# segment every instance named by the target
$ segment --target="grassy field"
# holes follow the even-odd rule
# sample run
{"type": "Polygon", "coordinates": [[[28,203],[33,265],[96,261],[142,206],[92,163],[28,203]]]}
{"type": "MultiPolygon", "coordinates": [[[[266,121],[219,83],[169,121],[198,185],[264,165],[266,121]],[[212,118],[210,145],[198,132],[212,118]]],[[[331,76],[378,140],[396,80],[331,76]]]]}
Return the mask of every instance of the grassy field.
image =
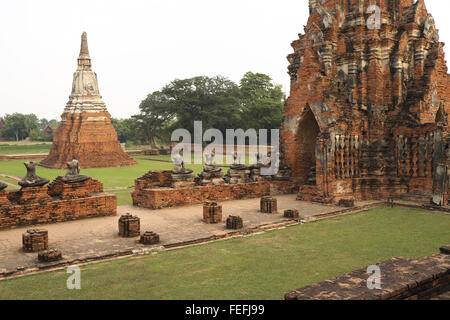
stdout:
{"type": "MultiPolygon", "coordinates": [[[[138,165],[129,167],[88,169],[82,169],[82,173],[90,176],[104,183],[104,188],[127,187],[134,186],[134,180],[143,175],[150,170],[165,170],[173,168],[173,164],[164,162],[146,160],[151,156],[135,156],[134,158],[138,161],[138,165]]],[[[12,161],[4,161],[0,162],[0,173],[21,177],[25,176],[26,170],[23,164],[27,160],[14,160],[12,161]]],[[[36,171],[38,175],[52,180],[58,176],[63,175],[68,171],[66,170],[49,169],[41,167],[38,167],[36,171]]],[[[202,171],[202,165],[186,165],[187,168],[192,168],[196,174],[202,171]]],[[[170,160],[170,156],[158,156],[160,157],[150,157],[152,158],[170,160]]]]}
{"type": "Polygon", "coordinates": [[[25,144],[27,143],[8,143],[0,142],[0,155],[4,155],[27,154],[40,154],[49,152],[51,148],[51,143],[34,143],[36,144],[31,143],[25,144]]]}
{"type": "Polygon", "coordinates": [[[388,208],[384,207],[365,212],[321,221],[245,238],[229,240],[205,245],[164,252],[157,255],[116,260],[82,267],[81,280],[81,290],[66,290],[66,281],[69,275],[62,271],[33,275],[11,280],[0,281],[0,299],[282,299],[284,294],[294,289],[318,282],[397,256],[412,257],[424,257],[438,252],[439,247],[450,243],[450,215],[403,208],[388,208]]]}
{"type": "MultiPolygon", "coordinates": [[[[104,189],[121,188],[130,188],[134,187],[134,180],[140,177],[151,170],[169,170],[173,168],[173,164],[169,162],[152,161],[147,159],[166,160],[171,160],[170,155],[165,156],[133,156],[139,165],[129,167],[109,168],[87,169],[82,169],[82,174],[88,175],[97,180],[101,181],[104,185],[104,189]]],[[[5,174],[22,178],[27,174],[23,163],[27,160],[14,160],[12,161],[0,161],[0,174],[5,174]]],[[[37,175],[53,180],[58,176],[65,175],[67,170],[48,169],[41,167],[37,167],[37,175]]],[[[116,194],[118,198],[118,205],[132,204],[131,195],[132,189],[126,190],[109,190],[106,192],[116,194]]],[[[186,165],[187,168],[193,169],[195,174],[200,173],[203,169],[202,165],[191,164],[193,165],[186,165]]],[[[17,185],[17,181],[0,176],[0,181],[10,182],[17,185]]],[[[8,190],[12,190],[12,187],[8,187],[8,190]]]]}
{"type": "MultiPolygon", "coordinates": [[[[44,154],[49,152],[51,148],[52,144],[51,142],[44,142],[22,141],[16,142],[12,141],[10,142],[0,142],[0,155],[7,155],[30,154],[44,154]]],[[[147,150],[151,148],[148,146],[136,145],[126,146],[126,150],[147,150]]]]}

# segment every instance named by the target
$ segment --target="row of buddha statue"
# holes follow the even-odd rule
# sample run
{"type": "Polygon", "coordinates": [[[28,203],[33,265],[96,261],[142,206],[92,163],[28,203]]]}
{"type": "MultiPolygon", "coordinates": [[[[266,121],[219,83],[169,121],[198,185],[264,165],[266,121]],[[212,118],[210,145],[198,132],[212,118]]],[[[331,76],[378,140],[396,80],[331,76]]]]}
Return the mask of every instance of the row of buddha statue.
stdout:
{"type": "MultiPolygon", "coordinates": [[[[271,175],[262,175],[261,171],[265,168],[267,172],[272,166],[272,156],[270,152],[265,156],[258,154],[256,156],[256,163],[249,166],[241,163],[241,157],[235,152],[232,153],[233,159],[233,164],[231,164],[225,176],[221,167],[214,164],[215,154],[213,150],[213,152],[205,154],[205,161],[203,171],[198,176],[203,184],[219,184],[224,182],[232,184],[255,182],[263,180],[290,180],[291,170],[289,166],[278,163],[274,164],[278,166],[278,172],[271,175]]],[[[173,156],[174,167],[172,171],[172,180],[175,182],[193,182],[195,178],[192,169],[185,168],[184,159],[179,155],[173,156]]]]}
{"type": "MultiPolygon", "coordinates": [[[[24,162],[27,172],[26,176],[17,183],[23,188],[37,187],[41,187],[49,183],[51,180],[38,176],[36,173],[36,168],[38,163],[32,161],[28,162],[24,162]]],[[[80,174],[80,165],[77,160],[73,160],[67,163],[68,172],[65,176],[61,177],[62,181],[68,184],[73,183],[83,182],[91,178],[88,176],[80,174]]],[[[0,191],[6,189],[7,185],[4,183],[0,182],[0,191]]]]}

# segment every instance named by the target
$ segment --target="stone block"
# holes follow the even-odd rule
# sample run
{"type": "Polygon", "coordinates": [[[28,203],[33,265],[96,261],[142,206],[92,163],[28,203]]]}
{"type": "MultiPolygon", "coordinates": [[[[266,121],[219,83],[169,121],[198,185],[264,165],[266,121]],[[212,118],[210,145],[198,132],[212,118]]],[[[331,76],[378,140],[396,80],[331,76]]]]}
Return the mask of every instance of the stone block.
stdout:
{"type": "Polygon", "coordinates": [[[340,199],[338,203],[338,206],[343,207],[350,208],[355,206],[354,200],[352,199],[340,199]]]}
{"type": "Polygon", "coordinates": [[[152,245],[159,244],[160,242],[160,236],[157,234],[153,232],[145,232],[140,238],[140,243],[146,245],[152,245]]]}
{"type": "Polygon", "coordinates": [[[24,233],[22,237],[23,241],[23,250],[27,252],[37,252],[48,249],[48,230],[31,229],[24,233]]]}
{"type": "Polygon", "coordinates": [[[227,219],[226,224],[226,228],[229,229],[237,230],[238,229],[242,229],[243,227],[243,220],[241,217],[237,216],[229,216],[227,219]]]}
{"type": "Polygon", "coordinates": [[[40,251],[38,254],[38,261],[41,262],[52,262],[60,260],[62,260],[62,253],[59,249],[53,248],[55,249],[44,250],[46,251],[40,251]]]}
{"type": "Polygon", "coordinates": [[[440,252],[443,254],[450,255],[450,245],[446,246],[440,248],[440,252]]]}
{"type": "Polygon", "coordinates": [[[212,224],[220,223],[222,220],[222,206],[217,204],[216,202],[206,202],[203,206],[203,220],[205,223],[212,224]]]}
{"type": "Polygon", "coordinates": [[[278,213],[277,208],[277,199],[273,197],[269,196],[264,196],[266,197],[262,197],[260,201],[260,211],[261,213],[276,214],[278,213]]]}
{"type": "Polygon", "coordinates": [[[299,213],[299,211],[297,210],[285,210],[284,213],[284,217],[290,219],[298,219],[300,218],[299,213]]]}
{"type": "Polygon", "coordinates": [[[124,237],[138,237],[140,234],[140,218],[132,215],[130,214],[125,214],[127,215],[122,215],[119,220],[118,227],[119,225],[119,236],[124,237]]]}

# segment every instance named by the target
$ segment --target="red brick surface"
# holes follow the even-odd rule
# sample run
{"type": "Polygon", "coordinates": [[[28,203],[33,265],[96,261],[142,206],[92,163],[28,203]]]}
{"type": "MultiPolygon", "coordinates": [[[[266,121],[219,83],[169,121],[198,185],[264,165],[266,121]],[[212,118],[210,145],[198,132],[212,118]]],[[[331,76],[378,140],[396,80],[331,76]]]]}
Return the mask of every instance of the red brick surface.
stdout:
{"type": "Polygon", "coordinates": [[[49,187],[23,188],[18,191],[0,192],[0,230],[29,225],[61,222],[102,216],[116,215],[117,209],[117,199],[115,195],[105,194],[101,183],[95,180],[91,179],[84,182],[71,185],[64,184],[58,177],[49,187]]]}
{"type": "Polygon", "coordinates": [[[311,13],[303,34],[291,44],[295,52],[289,56],[291,83],[290,95],[285,105],[281,136],[281,145],[285,162],[291,166],[293,180],[301,186],[300,199],[337,203],[341,199],[382,199],[417,192],[425,193],[430,199],[434,195],[440,195],[446,204],[448,188],[444,174],[437,174],[439,166],[447,167],[450,142],[448,126],[448,115],[450,106],[449,83],[450,79],[444,57],[443,44],[438,41],[438,34],[431,16],[427,12],[424,1],[420,0],[413,4],[413,0],[380,0],[375,2],[381,8],[381,28],[372,30],[367,27],[366,22],[370,15],[365,13],[371,1],[362,1],[363,6],[359,8],[360,1],[342,1],[338,0],[318,1],[310,0],[311,13]],[[314,176],[315,183],[308,185],[314,176]]]}
{"type": "Polygon", "coordinates": [[[29,252],[37,252],[48,249],[48,231],[44,230],[33,229],[31,230],[27,230],[27,232],[23,234],[22,238],[23,240],[23,250],[29,252]]]}
{"type": "Polygon", "coordinates": [[[380,281],[381,289],[369,289],[367,283],[371,284],[373,280],[368,278],[374,274],[367,273],[368,267],[354,271],[330,280],[315,284],[296,290],[285,295],[285,300],[408,300],[429,299],[449,291],[450,289],[450,256],[443,254],[437,254],[432,256],[419,259],[407,259],[400,257],[381,262],[377,264],[380,270],[380,281]]]}
{"type": "Polygon", "coordinates": [[[65,168],[67,162],[77,159],[79,161],[82,168],[91,168],[114,167],[137,165],[136,161],[123,151],[118,140],[116,132],[110,120],[110,115],[107,111],[95,113],[85,112],[78,114],[64,113],[62,116],[62,122],[55,132],[51,150],[47,158],[43,160],[40,164],[46,167],[55,168],[65,168]],[[104,119],[94,121],[87,119],[89,118],[104,119]]]}
{"type": "Polygon", "coordinates": [[[222,220],[222,206],[218,204],[215,202],[206,202],[203,206],[203,221],[206,223],[211,224],[220,223],[222,220]]]}
{"type": "Polygon", "coordinates": [[[175,187],[171,179],[171,171],[151,171],[142,177],[135,180],[135,191],[132,193],[133,205],[153,209],[157,209],[193,204],[203,203],[206,201],[219,201],[257,198],[272,194],[276,195],[294,193],[298,188],[295,183],[288,181],[263,181],[251,183],[235,184],[228,184],[224,183],[219,185],[207,184],[209,185],[196,185],[184,187],[175,187]]]}

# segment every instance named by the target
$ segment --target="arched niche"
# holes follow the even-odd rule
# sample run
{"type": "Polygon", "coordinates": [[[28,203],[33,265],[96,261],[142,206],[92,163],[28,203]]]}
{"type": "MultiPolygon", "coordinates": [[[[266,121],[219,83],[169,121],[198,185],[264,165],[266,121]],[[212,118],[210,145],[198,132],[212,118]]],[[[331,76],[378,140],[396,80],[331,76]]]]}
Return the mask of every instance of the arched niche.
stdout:
{"type": "Polygon", "coordinates": [[[315,153],[317,141],[320,130],[319,125],[313,112],[309,106],[303,116],[299,124],[297,139],[299,146],[298,162],[300,167],[300,180],[305,184],[315,185],[316,176],[315,178],[316,171],[316,157],[315,153]]]}

